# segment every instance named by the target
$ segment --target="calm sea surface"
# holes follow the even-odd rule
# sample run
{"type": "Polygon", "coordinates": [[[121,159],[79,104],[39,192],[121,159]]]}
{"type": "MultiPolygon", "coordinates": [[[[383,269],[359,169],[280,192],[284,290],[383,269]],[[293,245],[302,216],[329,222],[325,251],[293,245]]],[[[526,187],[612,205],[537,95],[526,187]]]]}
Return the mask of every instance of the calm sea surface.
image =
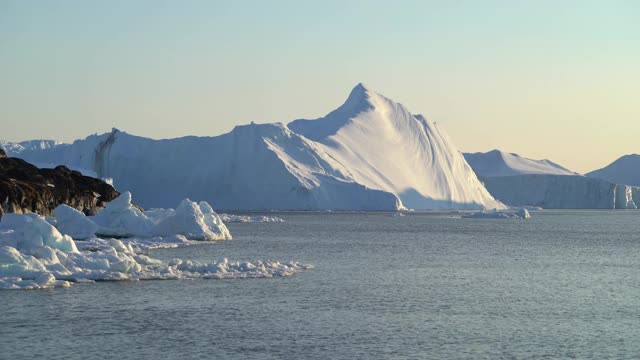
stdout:
{"type": "Polygon", "coordinates": [[[531,220],[462,219],[451,214],[419,213],[398,217],[377,213],[278,213],[287,223],[249,224],[229,224],[235,240],[186,248],[151,251],[152,256],[163,259],[178,258],[206,261],[227,257],[231,260],[294,260],[315,265],[314,269],[289,278],[238,280],[195,280],[98,283],[44,291],[0,291],[0,359],[491,359],[577,358],[582,359],[640,359],[640,211],[547,211],[534,213],[531,220]]]}

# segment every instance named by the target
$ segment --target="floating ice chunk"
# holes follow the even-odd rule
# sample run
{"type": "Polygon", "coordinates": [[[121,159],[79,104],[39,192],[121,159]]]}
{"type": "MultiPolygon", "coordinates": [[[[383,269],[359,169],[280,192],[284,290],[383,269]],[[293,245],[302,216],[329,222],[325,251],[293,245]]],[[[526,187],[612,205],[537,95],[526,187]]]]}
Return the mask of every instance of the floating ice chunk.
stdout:
{"type": "Polygon", "coordinates": [[[488,218],[497,219],[526,219],[531,218],[529,211],[526,209],[520,209],[516,211],[507,211],[509,210],[501,211],[493,210],[477,212],[473,213],[467,214],[462,215],[462,218],[480,218],[484,219],[488,218]]]}
{"type": "Polygon", "coordinates": [[[102,236],[129,237],[148,237],[152,236],[154,224],[148,217],[131,203],[132,196],[128,191],[123,193],[115,199],[107,203],[105,208],[94,216],[89,217],[98,227],[95,234],[102,236]]]}
{"type": "MultiPolygon", "coordinates": [[[[71,282],[103,281],[201,278],[207,279],[250,278],[280,277],[292,275],[313,267],[295,262],[282,263],[278,262],[231,262],[226,259],[219,262],[202,263],[179,259],[172,259],[166,264],[159,260],[140,253],[140,249],[158,244],[171,244],[176,245],[194,243],[179,234],[164,238],[119,240],[94,238],[87,241],[79,241],[81,252],[77,249],[72,239],[66,235],[62,235],[42,218],[31,214],[22,215],[8,214],[0,223],[0,261],[0,289],[38,289],[56,287],[69,287],[71,282]],[[65,240],[71,240],[72,245],[66,244],[65,240]]],[[[195,210],[199,205],[190,202],[188,209],[195,210]]],[[[176,215],[187,213],[185,209],[176,210],[176,215]]]]}
{"type": "Polygon", "coordinates": [[[148,238],[155,236],[165,237],[166,236],[181,235],[193,240],[230,240],[232,236],[220,218],[207,202],[196,203],[186,199],[181,202],[177,209],[152,209],[144,213],[131,204],[131,193],[126,192],[106,205],[105,209],[89,219],[97,224],[96,235],[104,236],[148,238]]]}
{"type": "Polygon", "coordinates": [[[184,199],[180,204],[172,215],[164,217],[155,227],[155,234],[159,236],[164,236],[176,234],[182,235],[189,239],[198,240],[224,240],[233,238],[220,218],[206,202],[198,204],[188,199],[184,199]]]}
{"type": "Polygon", "coordinates": [[[55,208],[54,211],[56,223],[54,224],[58,230],[62,233],[70,236],[74,239],[82,240],[94,237],[97,230],[97,225],[83,214],[83,213],[69,206],[63,204],[55,208]]]}
{"type": "Polygon", "coordinates": [[[285,222],[285,220],[281,218],[273,216],[248,216],[244,215],[224,214],[220,214],[219,216],[221,220],[225,223],[264,223],[281,222],[285,222]]]}

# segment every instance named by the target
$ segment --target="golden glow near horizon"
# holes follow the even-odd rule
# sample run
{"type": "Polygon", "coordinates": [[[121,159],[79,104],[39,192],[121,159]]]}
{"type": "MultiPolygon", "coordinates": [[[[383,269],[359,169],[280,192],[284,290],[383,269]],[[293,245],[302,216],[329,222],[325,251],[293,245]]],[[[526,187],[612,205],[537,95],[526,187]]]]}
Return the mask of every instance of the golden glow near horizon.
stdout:
{"type": "Polygon", "coordinates": [[[248,2],[196,1],[183,3],[154,1],[87,3],[82,1],[31,3],[13,0],[0,2],[0,139],[13,140],[51,138],[68,141],[116,127],[138,135],[161,138],[189,135],[216,135],[229,131],[234,125],[252,122],[281,122],[322,116],[340,105],[354,85],[362,81],[380,93],[443,125],[462,152],[488,151],[495,148],[536,159],[547,158],[580,173],[603,167],[625,153],[640,153],[637,143],[640,132],[640,31],[640,4],[632,1],[588,2],[584,1],[474,2],[403,1],[392,7],[381,1],[331,1],[298,3],[293,1],[248,2]]]}

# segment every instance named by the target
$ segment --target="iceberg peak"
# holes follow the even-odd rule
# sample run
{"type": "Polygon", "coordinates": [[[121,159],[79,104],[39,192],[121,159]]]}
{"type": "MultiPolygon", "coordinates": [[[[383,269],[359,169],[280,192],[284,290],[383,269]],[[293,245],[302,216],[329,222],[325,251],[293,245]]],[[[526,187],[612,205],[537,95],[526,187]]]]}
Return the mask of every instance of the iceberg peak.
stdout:
{"type": "Polygon", "coordinates": [[[371,102],[371,96],[376,93],[366,87],[363,83],[359,83],[353,88],[344,104],[334,111],[336,112],[349,113],[356,116],[360,112],[367,110],[373,107],[373,105],[371,102]]]}

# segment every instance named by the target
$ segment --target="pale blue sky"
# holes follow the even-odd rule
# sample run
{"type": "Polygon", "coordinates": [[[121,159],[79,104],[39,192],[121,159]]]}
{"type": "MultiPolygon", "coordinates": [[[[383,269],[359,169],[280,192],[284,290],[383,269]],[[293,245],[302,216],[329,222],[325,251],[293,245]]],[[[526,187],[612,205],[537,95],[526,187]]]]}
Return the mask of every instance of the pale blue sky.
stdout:
{"type": "Polygon", "coordinates": [[[462,151],[485,151],[497,148],[535,158],[549,158],[581,173],[600,167],[626,153],[640,152],[640,1],[159,1],[0,1],[0,139],[12,140],[47,138],[69,141],[116,126],[130,133],[158,138],[192,135],[216,135],[229,131],[235,124],[286,121],[322,116],[342,103],[353,86],[362,81],[379,92],[442,124],[462,151]]]}

